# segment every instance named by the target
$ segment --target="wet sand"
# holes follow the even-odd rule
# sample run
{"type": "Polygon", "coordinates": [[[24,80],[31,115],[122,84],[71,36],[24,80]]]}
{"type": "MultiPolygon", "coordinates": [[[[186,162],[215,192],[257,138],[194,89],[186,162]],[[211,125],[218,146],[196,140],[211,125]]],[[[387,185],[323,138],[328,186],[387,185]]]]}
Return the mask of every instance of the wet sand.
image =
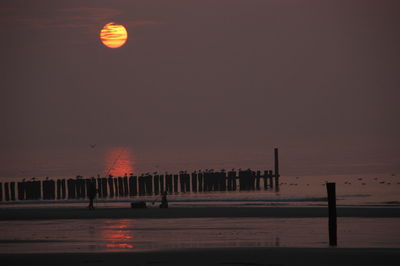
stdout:
{"type": "Polygon", "coordinates": [[[337,265],[398,265],[398,260],[400,253],[400,249],[363,249],[357,248],[353,249],[339,248],[235,248],[233,249],[202,249],[178,251],[147,252],[135,253],[79,253],[71,254],[67,253],[61,254],[34,254],[0,255],[0,260],[3,265],[38,265],[42,266],[51,265],[65,266],[94,265],[173,265],[177,266],[182,265],[279,265],[328,265],[332,266],[337,265]]]}
{"type": "MultiPolygon", "coordinates": [[[[99,208],[93,211],[90,211],[84,208],[40,208],[24,209],[20,208],[10,209],[0,209],[0,220],[35,220],[58,219],[98,219],[105,218],[112,219],[133,218],[137,219],[142,218],[219,218],[244,217],[299,218],[327,217],[328,213],[327,207],[257,207],[253,208],[225,207],[198,207],[194,208],[176,208],[162,209],[154,208],[142,209],[120,208],[99,208]]],[[[400,217],[400,208],[392,207],[372,207],[341,207],[337,209],[338,217],[359,217],[382,218],[396,218],[400,217]]]]}

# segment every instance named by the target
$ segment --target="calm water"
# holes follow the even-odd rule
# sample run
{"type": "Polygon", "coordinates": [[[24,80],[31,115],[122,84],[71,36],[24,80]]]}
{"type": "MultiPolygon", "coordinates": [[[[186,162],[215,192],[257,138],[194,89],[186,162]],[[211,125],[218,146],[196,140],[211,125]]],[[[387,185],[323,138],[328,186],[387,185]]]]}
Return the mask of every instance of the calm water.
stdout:
{"type": "MultiPolygon", "coordinates": [[[[185,206],[242,206],[252,207],[265,206],[313,206],[326,205],[326,192],[325,181],[336,182],[337,200],[337,205],[376,206],[400,206],[400,184],[398,176],[380,176],[372,175],[368,176],[364,175],[363,177],[357,176],[333,176],[329,178],[312,176],[313,177],[281,177],[281,184],[278,192],[276,189],[270,190],[224,192],[194,192],[173,194],[168,196],[169,203],[174,207],[185,206]]],[[[0,203],[0,208],[21,207],[69,207],[74,206],[79,207],[83,207],[87,205],[87,200],[24,201],[7,202],[3,200],[0,203]]],[[[145,200],[150,204],[160,197],[154,196],[142,196],[130,198],[123,197],[111,199],[96,199],[95,204],[99,207],[107,208],[110,207],[127,207],[131,201],[140,200],[145,200]]]]}
{"type": "MultiPolygon", "coordinates": [[[[112,219],[78,220],[24,221],[4,222],[0,222],[0,253],[83,252],[143,251],[194,248],[251,247],[328,247],[327,230],[327,219],[319,218],[264,219],[260,218],[236,218],[232,219],[214,218],[193,218],[189,219],[112,219]]],[[[338,223],[338,247],[367,247],[400,248],[400,230],[398,226],[400,219],[390,218],[371,219],[367,218],[339,218],[338,223]]]]}
{"type": "MultiPolygon", "coordinates": [[[[0,182],[15,181],[32,178],[43,179],[47,176],[54,178],[70,178],[80,174],[89,177],[99,174],[103,176],[109,174],[116,176],[132,173],[139,174],[144,172],[167,171],[175,173],[183,169],[190,171],[205,167],[217,169],[225,168],[229,170],[235,166],[247,167],[263,170],[271,169],[273,163],[272,150],[264,153],[254,154],[248,158],[240,154],[230,153],[221,160],[221,154],[198,155],[198,156],[186,158],[184,153],[177,152],[174,156],[168,156],[164,154],[147,152],[134,153],[132,149],[126,147],[106,148],[88,146],[87,148],[56,151],[44,150],[33,153],[19,153],[2,155],[3,164],[0,170],[0,182]]],[[[202,206],[211,204],[221,206],[237,206],[294,205],[324,205],[326,194],[325,181],[336,182],[337,186],[338,205],[384,205],[395,206],[400,205],[400,174],[393,173],[375,174],[353,174],[339,175],[335,174],[317,175],[303,175],[305,166],[303,165],[297,169],[281,160],[282,175],[279,190],[263,190],[250,192],[186,193],[169,196],[169,200],[173,206],[202,206]],[[285,174],[287,171],[293,175],[285,174]]],[[[87,201],[57,201],[25,202],[6,202],[0,202],[0,208],[13,207],[18,207],[26,205],[39,207],[44,206],[74,206],[81,207],[85,205],[87,201]]],[[[132,198],[118,198],[113,200],[98,200],[97,204],[102,207],[124,207],[132,198]]],[[[155,197],[141,197],[140,200],[154,201],[155,197]]],[[[326,168],[328,174],[331,167],[321,165],[326,168]]],[[[281,156],[285,159],[285,153],[281,156]]]]}

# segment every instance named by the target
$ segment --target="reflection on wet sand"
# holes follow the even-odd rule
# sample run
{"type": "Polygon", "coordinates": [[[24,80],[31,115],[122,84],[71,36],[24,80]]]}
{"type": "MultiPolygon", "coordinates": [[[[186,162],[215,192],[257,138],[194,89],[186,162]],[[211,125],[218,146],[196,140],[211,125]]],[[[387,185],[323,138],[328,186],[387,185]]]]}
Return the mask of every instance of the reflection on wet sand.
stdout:
{"type": "MultiPolygon", "coordinates": [[[[14,221],[11,228],[9,221],[0,221],[0,253],[53,253],[76,252],[135,252],[192,248],[275,247],[329,247],[325,218],[180,218],[175,219],[99,219],[55,220],[36,220],[14,221]]],[[[339,247],[344,248],[398,248],[400,244],[398,229],[399,218],[341,218],[338,234],[340,238],[339,247]]]]}
{"type": "Polygon", "coordinates": [[[129,242],[133,239],[132,231],[127,229],[129,223],[133,223],[128,220],[124,219],[122,220],[109,220],[105,221],[105,225],[102,229],[101,234],[104,240],[106,248],[111,251],[115,251],[121,249],[132,249],[136,246],[129,242]]]}
{"type": "Polygon", "coordinates": [[[116,176],[121,176],[128,175],[134,172],[134,162],[132,152],[130,148],[124,147],[115,147],[106,153],[105,164],[105,176],[111,175],[116,176]]]}

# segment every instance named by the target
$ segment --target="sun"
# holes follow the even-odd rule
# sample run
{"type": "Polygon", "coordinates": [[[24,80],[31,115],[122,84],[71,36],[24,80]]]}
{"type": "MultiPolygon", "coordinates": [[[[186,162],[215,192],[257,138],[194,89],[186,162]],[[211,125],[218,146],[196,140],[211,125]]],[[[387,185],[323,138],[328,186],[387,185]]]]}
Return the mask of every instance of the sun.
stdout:
{"type": "Polygon", "coordinates": [[[102,29],[100,33],[100,38],[103,44],[108,47],[111,48],[119,48],[125,44],[127,40],[128,36],[127,32],[124,26],[113,22],[110,22],[105,25],[102,29]]]}

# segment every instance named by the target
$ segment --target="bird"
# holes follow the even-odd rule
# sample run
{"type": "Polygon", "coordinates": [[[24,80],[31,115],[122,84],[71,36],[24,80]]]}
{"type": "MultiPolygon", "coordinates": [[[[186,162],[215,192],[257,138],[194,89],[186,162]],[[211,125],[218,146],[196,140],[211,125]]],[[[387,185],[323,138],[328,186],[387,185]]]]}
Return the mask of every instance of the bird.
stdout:
{"type": "Polygon", "coordinates": [[[91,149],[92,148],[95,148],[96,146],[96,144],[90,144],[91,149]]]}

